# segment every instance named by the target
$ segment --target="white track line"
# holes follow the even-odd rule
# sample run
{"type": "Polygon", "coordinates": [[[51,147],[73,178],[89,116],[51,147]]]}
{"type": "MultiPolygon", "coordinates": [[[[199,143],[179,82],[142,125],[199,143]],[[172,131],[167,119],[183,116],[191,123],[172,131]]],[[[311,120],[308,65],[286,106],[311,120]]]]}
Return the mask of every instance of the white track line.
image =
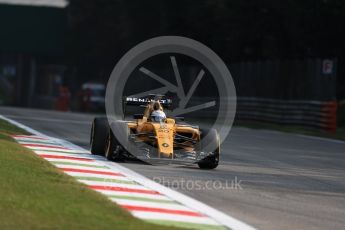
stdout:
{"type": "Polygon", "coordinates": [[[79,179],[77,180],[87,185],[92,186],[96,186],[113,187],[120,187],[134,189],[139,189],[143,190],[152,191],[152,189],[150,189],[138,184],[127,184],[112,182],[102,181],[98,181],[80,180],[79,179]]]}
{"type": "MultiPolygon", "coordinates": [[[[137,217],[139,218],[146,219],[165,220],[168,220],[182,222],[194,223],[203,224],[215,225],[218,223],[213,220],[207,217],[197,217],[185,216],[173,214],[158,213],[137,211],[133,211],[132,214],[137,217]]],[[[232,228],[235,229],[241,229],[239,228],[232,228]]]]}
{"type": "MultiPolygon", "coordinates": [[[[75,164],[80,164],[94,166],[102,166],[107,167],[95,161],[84,161],[80,160],[66,159],[62,159],[50,158],[42,157],[46,160],[54,164],[54,165],[68,163],[75,164]]],[[[65,164],[67,165],[69,164],[65,164]]]]}
{"type": "Polygon", "coordinates": [[[107,175],[96,174],[80,172],[64,172],[67,174],[73,177],[91,177],[98,178],[106,180],[109,179],[120,180],[129,181],[133,181],[133,180],[126,177],[121,176],[107,175]]]}
{"type": "MultiPolygon", "coordinates": [[[[157,203],[141,201],[131,200],[115,198],[109,198],[112,200],[116,202],[117,204],[122,205],[130,205],[142,207],[157,208],[162,208],[163,205],[161,203],[157,203]]],[[[198,212],[197,211],[186,207],[182,205],[176,204],[164,204],[164,209],[179,210],[194,212],[198,212]]]]}
{"type": "Polygon", "coordinates": [[[35,150],[35,153],[38,155],[52,155],[57,156],[70,157],[81,158],[93,160],[97,160],[93,157],[89,155],[91,154],[87,153],[74,154],[72,156],[71,153],[61,152],[49,151],[39,150],[35,150]]]}
{"type": "Polygon", "coordinates": [[[86,153],[88,152],[84,151],[69,149],[56,148],[48,147],[40,147],[32,146],[28,146],[22,145],[25,147],[30,149],[34,151],[46,151],[48,153],[49,151],[53,151],[69,153],[86,153]]]}
{"type": "Polygon", "coordinates": [[[112,173],[115,171],[108,168],[98,168],[86,166],[73,165],[59,164],[55,164],[56,168],[57,166],[58,168],[63,170],[67,168],[68,169],[70,168],[84,170],[90,170],[95,171],[104,172],[108,173],[106,172],[112,173]]]}
{"type": "Polygon", "coordinates": [[[172,201],[171,199],[165,196],[158,194],[146,194],[140,193],[142,194],[136,193],[127,192],[119,191],[114,191],[100,190],[96,190],[103,194],[107,196],[115,195],[116,196],[128,196],[140,198],[146,198],[160,200],[172,201]]]}

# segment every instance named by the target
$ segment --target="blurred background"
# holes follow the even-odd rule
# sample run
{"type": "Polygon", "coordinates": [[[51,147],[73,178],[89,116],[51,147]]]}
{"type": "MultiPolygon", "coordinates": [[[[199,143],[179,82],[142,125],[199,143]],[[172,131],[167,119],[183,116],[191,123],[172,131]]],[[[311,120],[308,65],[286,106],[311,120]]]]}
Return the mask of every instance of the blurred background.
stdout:
{"type": "Polygon", "coordinates": [[[185,36],[200,41],[216,52],[228,66],[234,80],[238,98],[236,123],[245,125],[255,121],[264,124],[295,126],[335,133],[345,125],[345,0],[288,0],[284,1],[268,0],[260,1],[246,0],[95,0],[0,0],[0,105],[28,107],[66,111],[101,112],[104,110],[104,101],[105,87],[111,72],[118,60],[131,48],[144,40],[158,36],[167,35],[185,36]]]}

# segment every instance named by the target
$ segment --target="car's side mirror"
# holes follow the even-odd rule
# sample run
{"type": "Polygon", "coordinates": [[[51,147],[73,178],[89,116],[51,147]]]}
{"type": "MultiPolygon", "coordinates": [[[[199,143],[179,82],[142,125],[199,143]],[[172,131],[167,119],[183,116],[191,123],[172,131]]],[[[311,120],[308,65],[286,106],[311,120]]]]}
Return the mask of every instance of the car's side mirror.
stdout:
{"type": "Polygon", "coordinates": [[[143,114],[134,114],[133,117],[135,119],[143,119],[143,114]]]}

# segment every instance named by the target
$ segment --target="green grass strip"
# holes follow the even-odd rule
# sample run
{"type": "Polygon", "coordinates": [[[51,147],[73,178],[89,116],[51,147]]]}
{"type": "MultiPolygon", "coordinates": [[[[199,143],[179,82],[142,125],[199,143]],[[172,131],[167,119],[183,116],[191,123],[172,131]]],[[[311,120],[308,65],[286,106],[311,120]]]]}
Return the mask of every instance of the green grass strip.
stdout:
{"type": "Polygon", "coordinates": [[[111,198],[124,199],[140,201],[144,201],[151,202],[159,203],[174,204],[178,204],[177,202],[170,200],[164,200],[156,199],[141,197],[130,196],[120,195],[106,195],[111,198]]]}
{"type": "Polygon", "coordinates": [[[139,184],[133,181],[131,181],[116,179],[101,178],[93,177],[82,177],[78,176],[74,178],[77,178],[75,179],[82,180],[96,181],[101,182],[109,182],[125,184],[139,184]]]}
{"type": "Polygon", "coordinates": [[[150,220],[145,220],[151,223],[162,225],[173,226],[184,228],[194,229],[205,230],[226,230],[229,229],[224,227],[224,226],[219,225],[201,224],[185,222],[172,221],[166,220],[160,220],[148,219],[150,220]]]}
{"type": "Polygon", "coordinates": [[[93,165],[78,163],[69,162],[59,161],[49,161],[50,163],[55,164],[71,165],[78,166],[83,166],[88,167],[99,168],[108,169],[108,167],[104,166],[97,165],[93,165]]]}
{"type": "Polygon", "coordinates": [[[26,135],[30,134],[26,131],[13,125],[8,122],[4,120],[0,119],[0,129],[1,133],[5,133],[11,135],[18,134],[22,134],[26,135]]]}

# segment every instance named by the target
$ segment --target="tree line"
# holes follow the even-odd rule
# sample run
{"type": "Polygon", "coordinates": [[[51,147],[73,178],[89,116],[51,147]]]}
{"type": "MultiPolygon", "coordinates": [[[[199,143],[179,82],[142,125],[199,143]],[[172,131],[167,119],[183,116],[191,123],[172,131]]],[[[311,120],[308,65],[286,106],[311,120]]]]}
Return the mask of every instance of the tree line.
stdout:
{"type": "MultiPolygon", "coordinates": [[[[70,4],[67,9],[69,26],[68,49],[67,57],[70,62],[79,66],[79,74],[85,77],[98,77],[106,79],[118,59],[127,51],[140,42],[153,37],[164,35],[179,35],[195,39],[205,44],[215,51],[225,62],[250,61],[269,59],[337,58],[338,60],[338,75],[344,75],[345,57],[345,0],[287,0],[283,1],[271,0],[248,0],[244,1],[240,0],[69,0],[70,4]]],[[[344,85],[345,81],[339,78],[339,86],[344,85]]]]}

